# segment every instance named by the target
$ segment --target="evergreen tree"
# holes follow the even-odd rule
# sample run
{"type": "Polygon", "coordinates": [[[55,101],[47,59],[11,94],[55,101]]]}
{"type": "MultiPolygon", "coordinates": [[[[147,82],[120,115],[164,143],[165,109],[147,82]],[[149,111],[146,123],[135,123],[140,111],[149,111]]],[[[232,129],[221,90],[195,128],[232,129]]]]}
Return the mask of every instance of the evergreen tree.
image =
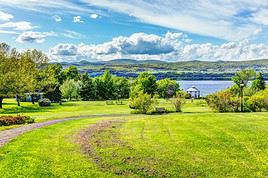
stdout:
{"type": "Polygon", "coordinates": [[[80,97],[83,99],[81,100],[87,101],[95,99],[96,92],[96,88],[92,78],[91,79],[86,71],[82,76],[81,78],[82,86],[81,84],[80,97]]]}
{"type": "Polygon", "coordinates": [[[265,89],[266,88],[266,84],[262,74],[263,73],[259,72],[256,78],[253,82],[252,85],[252,89],[257,90],[255,91],[260,91],[265,89]]]}

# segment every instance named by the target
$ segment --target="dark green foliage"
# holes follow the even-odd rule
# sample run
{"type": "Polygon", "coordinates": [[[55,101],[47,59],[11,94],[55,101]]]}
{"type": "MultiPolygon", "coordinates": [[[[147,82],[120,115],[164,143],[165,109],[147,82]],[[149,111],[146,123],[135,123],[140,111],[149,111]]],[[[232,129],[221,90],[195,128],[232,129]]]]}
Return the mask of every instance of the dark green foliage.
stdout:
{"type": "Polygon", "coordinates": [[[116,89],[114,79],[112,75],[111,75],[109,71],[105,71],[105,72],[102,76],[95,78],[96,91],[96,95],[97,99],[102,100],[106,100],[115,99],[116,97],[116,89]]]}
{"type": "Polygon", "coordinates": [[[38,101],[39,106],[43,107],[48,106],[52,105],[51,104],[51,102],[48,98],[44,98],[39,100],[38,101]]]}
{"type": "Polygon", "coordinates": [[[62,98],[62,94],[59,88],[61,87],[58,85],[53,88],[51,86],[48,91],[44,94],[44,97],[49,99],[50,101],[55,102],[60,102],[62,98]]]}
{"type": "Polygon", "coordinates": [[[65,69],[63,73],[64,77],[65,80],[69,79],[73,79],[77,81],[78,80],[80,79],[80,75],[78,70],[77,67],[73,66],[68,67],[67,69],[65,69]]]}
{"type": "Polygon", "coordinates": [[[116,94],[116,99],[124,99],[129,98],[130,87],[130,83],[129,80],[123,77],[116,77],[114,78],[116,94]]]}
{"type": "Polygon", "coordinates": [[[260,91],[265,89],[266,88],[266,84],[264,79],[262,73],[258,73],[256,79],[253,81],[252,85],[252,89],[254,89],[256,91],[260,91]]]}
{"type": "Polygon", "coordinates": [[[131,90],[130,97],[134,97],[140,92],[148,94],[152,96],[156,93],[157,88],[156,77],[154,75],[147,73],[142,73],[134,80],[131,86],[131,90]]]}
{"type": "Polygon", "coordinates": [[[179,91],[180,87],[177,81],[169,79],[164,79],[157,81],[157,91],[158,95],[162,98],[171,98],[176,95],[176,92],[179,91]]]}
{"type": "Polygon", "coordinates": [[[81,98],[83,98],[81,99],[85,101],[94,100],[96,97],[96,88],[95,83],[94,83],[92,78],[89,77],[88,73],[84,73],[81,78],[81,82],[82,82],[81,86],[80,93],[79,93],[81,98]]]}

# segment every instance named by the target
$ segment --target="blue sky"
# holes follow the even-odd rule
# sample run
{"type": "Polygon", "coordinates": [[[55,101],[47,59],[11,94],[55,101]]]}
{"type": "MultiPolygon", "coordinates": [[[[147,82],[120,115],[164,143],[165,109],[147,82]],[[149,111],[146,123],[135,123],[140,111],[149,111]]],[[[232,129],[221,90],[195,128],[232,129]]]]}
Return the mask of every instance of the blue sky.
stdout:
{"type": "Polygon", "coordinates": [[[203,60],[215,61],[220,60],[249,60],[267,58],[268,54],[267,28],[268,24],[268,2],[257,0],[238,0],[233,2],[224,0],[190,0],[186,1],[180,0],[78,0],[14,0],[10,1],[0,0],[0,40],[22,50],[29,48],[36,48],[45,52],[53,61],[108,60],[119,58],[130,58],[142,60],[151,59],[170,61],[203,60]]]}

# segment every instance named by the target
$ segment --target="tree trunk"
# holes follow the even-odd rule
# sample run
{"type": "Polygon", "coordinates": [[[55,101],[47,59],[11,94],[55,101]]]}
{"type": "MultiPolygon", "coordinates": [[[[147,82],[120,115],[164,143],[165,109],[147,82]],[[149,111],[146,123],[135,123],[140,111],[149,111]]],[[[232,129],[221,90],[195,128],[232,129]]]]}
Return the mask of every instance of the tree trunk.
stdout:
{"type": "Polygon", "coordinates": [[[19,95],[16,95],[16,97],[17,105],[20,106],[20,99],[19,95]]]}
{"type": "Polygon", "coordinates": [[[35,104],[34,97],[34,95],[31,95],[32,103],[33,104],[35,104]]]}
{"type": "Polygon", "coordinates": [[[4,108],[2,107],[3,101],[4,98],[2,97],[0,97],[0,109],[4,108]]]}

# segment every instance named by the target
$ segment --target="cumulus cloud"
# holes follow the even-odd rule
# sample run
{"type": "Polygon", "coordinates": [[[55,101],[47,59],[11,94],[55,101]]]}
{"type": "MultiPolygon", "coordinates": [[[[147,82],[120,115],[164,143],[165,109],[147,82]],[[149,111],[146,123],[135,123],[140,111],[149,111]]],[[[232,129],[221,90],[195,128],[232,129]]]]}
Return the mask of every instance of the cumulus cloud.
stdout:
{"type": "Polygon", "coordinates": [[[109,60],[117,58],[128,58],[142,60],[146,60],[151,59],[169,61],[179,61],[200,60],[209,61],[222,60],[226,61],[233,60],[248,60],[259,59],[268,57],[268,46],[264,44],[251,44],[248,40],[244,40],[237,42],[228,42],[221,45],[215,45],[210,43],[196,44],[183,33],[173,33],[169,32],[161,36],[152,34],[136,33],[128,37],[121,36],[113,39],[111,41],[96,45],[90,44],[59,44],[53,47],[49,51],[49,55],[52,60],[57,61],[72,61],[87,60],[91,61],[98,60],[109,60]]]}
{"type": "Polygon", "coordinates": [[[14,16],[10,14],[6,13],[2,11],[0,11],[0,20],[3,21],[8,21],[12,19],[13,17],[14,19],[14,16]]]}
{"type": "Polygon", "coordinates": [[[22,33],[17,37],[16,41],[20,43],[42,43],[44,42],[46,37],[52,36],[56,36],[58,35],[54,32],[53,31],[49,32],[39,32],[27,31],[22,33]]]}
{"type": "Polygon", "coordinates": [[[56,22],[61,22],[62,20],[62,19],[59,15],[55,15],[52,17],[55,21],[56,22]]]}
{"type": "Polygon", "coordinates": [[[74,16],[73,18],[73,22],[76,23],[84,23],[84,22],[81,17],[82,16],[74,16]]]}

